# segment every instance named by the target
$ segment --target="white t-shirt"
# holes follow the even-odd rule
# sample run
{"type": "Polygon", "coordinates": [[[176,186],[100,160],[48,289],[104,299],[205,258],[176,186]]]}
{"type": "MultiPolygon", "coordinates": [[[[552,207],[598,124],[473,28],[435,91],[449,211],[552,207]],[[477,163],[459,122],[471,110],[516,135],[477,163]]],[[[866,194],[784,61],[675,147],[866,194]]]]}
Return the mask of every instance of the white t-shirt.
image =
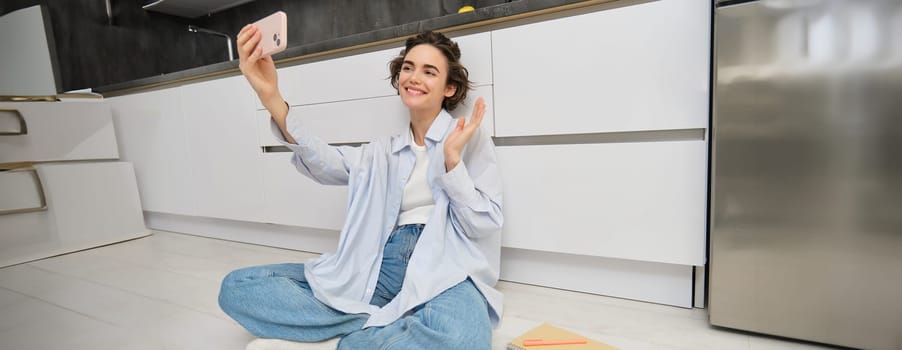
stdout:
{"type": "Polygon", "coordinates": [[[435,203],[427,179],[427,171],[429,160],[426,146],[420,146],[415,143],[412,131],[410,137],[410,146],[416,156],[416,161],[411,174],[404,188],[401,204],[401,210],[397,225],[416,224],[425,224],[428,220],[435,203]]]}

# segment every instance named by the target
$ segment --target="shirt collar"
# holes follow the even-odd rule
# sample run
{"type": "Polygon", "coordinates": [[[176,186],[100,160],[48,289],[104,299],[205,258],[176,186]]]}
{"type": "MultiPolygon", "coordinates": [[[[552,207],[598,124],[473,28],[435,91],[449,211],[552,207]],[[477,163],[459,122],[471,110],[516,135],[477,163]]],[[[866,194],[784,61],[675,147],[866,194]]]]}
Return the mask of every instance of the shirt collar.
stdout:
{"type": "MultiPolygon", "coordinates": [[[[447,134],[451,125],[454,121],[454,118],[444,109],[442,109],[427,131],[425,138],[439,144],[447,134]]],[[[392,152],[396,153],[409,146],[412,141],[410,132],[406,132],[394,138],[392,145],[392,152]]]]}

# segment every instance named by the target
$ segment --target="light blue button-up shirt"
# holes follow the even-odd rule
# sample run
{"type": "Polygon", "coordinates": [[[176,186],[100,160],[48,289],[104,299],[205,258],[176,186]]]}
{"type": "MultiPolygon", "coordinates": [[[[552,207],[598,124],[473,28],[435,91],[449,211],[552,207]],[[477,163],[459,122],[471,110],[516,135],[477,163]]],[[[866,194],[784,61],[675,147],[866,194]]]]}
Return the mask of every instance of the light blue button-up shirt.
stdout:
{"type": "Polygon", "coordinates": [[[294,113],[292,108],[287,118],[287,129],[298,144],[287,143],[275,123],[271,123],[275,135],[295,153],[291,161],[301,173],[322,184],[349,186],[347,219],[341,231],[337,252],[324,254],[305,263],[305,275],[316,297],[329,306],[347,313],[366,313],[371,315],[364,327],[384,326],[408,314],[413,308],[426,302],[469,277],[488,302],[491,322],[497,327],[502,311],[502,294],[493,288],[499,277],[502,216],[502,185],[492,140],[480,127],[463,150],[461,162],[450,171],[445,172],[443,142],[457,121],[443,109],[430,127],[425,138],[430,161],[426,176],[436,204],[410,259],[401,290],[394,299],[382,308],[369,304],[379,276],[384,246],[398,219],[403,190],[415,164],[415,155],[411,149],[409,133],[377,139],[360,147],[331,146],[311,134],[304,126],[303,117],[294,113]]]}

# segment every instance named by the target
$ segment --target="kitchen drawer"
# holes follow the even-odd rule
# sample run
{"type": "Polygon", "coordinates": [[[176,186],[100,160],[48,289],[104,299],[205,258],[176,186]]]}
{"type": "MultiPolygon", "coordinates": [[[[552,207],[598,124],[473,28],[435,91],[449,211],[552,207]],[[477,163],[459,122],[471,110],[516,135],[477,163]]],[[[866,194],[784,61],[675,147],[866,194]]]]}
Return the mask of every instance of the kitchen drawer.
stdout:
{"type": "MultiPolygon", "coordinates": [[[[302,124],[318,137],[329,143],[353,143],[368,142],[382,136],[393,136],[405,131],[409,124],[409,112],[397,95],[386,97],[302,106],[292,106],[293,112],[302,118],[302,124]]],[[[477,97],[483,97],[488,105],[481,127],[490,135],[494,133],[493,93],[491,84],[477,87],[470,91],[466,100],[455,110],[450,112],[452,116],[470,116],[477,97]]],[[[259,144],[263,146],[275,146],[280,145],[271,130],[269,113],[264,110],[257,113],[259,144]]]]}
{"type": "Polygon", "coordinates": [[[85,244],[96,242],[112,243],[119,240],[133,238],[138,235],[147,233],[143,219],[143,213],[137,188],[136,179],[132,164],[127,162],[80,162],[71,163],[39,164],[35,166],[43,181],[48,204],[56,223],[58,239],[62,247],[71,246],[85,248],[85,244]]]}
{"type": "Polygon", "coordinates": [[[493,83],[492,60],[492,38],[490,32],[480,33],[457,37],[450,38],[458,44],[461,51],[461,63],[467,68],[470,82],[475,86],[489,85],[493,83]]]}
{"type": "Polygon", "coordinates": [[[706,128],[708,123],[711,1],[697,0],[661,0],[626,6],[493,31],[492,38],[494,65],[496,136],[556,135],[560,134],[706,128]]]}
{"type": "Polygon", "coordinates": [[[145,227],[132,164],[125,162],[80,162],[76,163],[50,163],[33,165],[42,182],[47,210],[0,215],[0,267],[90,248],[144,236],[150,233],[145,227]]]}
{"type": "Polygon", "coordinates": [[[504,210],[503,247],[571,254],[686,265],[705,265],[706,167],[706,142],[688,141],[496,147],[500,168],[504,182],[504,210]]]}
{"type": "Polygon", "coordinates": [[[42,186],[37,173],[34,169],[29,168],[23,169],[0,170],[0,200],[0,215],[42,210],[46,210],[46,200],[44,196],[42,186]]]}
{"type": "MultiPolygon", "coordinates": [[[[301,125],[318,137],[329,143],[351,143],[368,142],[377,136],[394,135],[404,130],[409,120],[406,108],[397,96],[389,96],[378,98],[302,106],[291,106],[293,118],[302,118],[301,125]]],[[[273,134],[268,111],[257,111],[257,122],[258,140],[261,146],[276,146],[281,145],[273,134]]]]}
{"type": "Polygon", "coordinates": [[[335,230],[340,230],[346,217],[347,199],[347,186],[335,186],[318,184],[297,171],[290,161],[293,153],[284,152],[266,154],[263,161],[264,176],[265,222],[286,225],[335,230]]]}
{"type": "Polygon", "coordinates": [[[38,102],[0,103],[0,163],[77,160],[117,159],[119,155],[112,118],[109,106],[104,101],[95,101],[87,102],[38,102]]]}
{"type": "MultiPolygon", "coordinates": [[[[282,68],[278,69],[280,89],[285,100],[291,105],[302,105],[395,95],[394,91],[386,78],[389,74],[388,69],[388,62],[398,53],[400,47],[384,50],[342,57],[282,68]]],[[[257,100],[258,109],[263,109],[262,104],[257,100]]]]}

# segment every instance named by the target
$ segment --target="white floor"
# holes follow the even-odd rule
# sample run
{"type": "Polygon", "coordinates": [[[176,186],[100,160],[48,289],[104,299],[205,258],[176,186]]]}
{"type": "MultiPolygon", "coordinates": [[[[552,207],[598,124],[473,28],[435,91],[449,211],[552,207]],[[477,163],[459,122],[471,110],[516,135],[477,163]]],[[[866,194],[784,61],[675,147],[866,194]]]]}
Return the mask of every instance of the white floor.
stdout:
{"type": "MultiPolygon", "coordinates": [[[[221,278],[231,270],[250,265],[302,261],[314,255],[309,253],[231,242],[173,233],[157,231],[150,237],[0,269],[0,348],[13,350],[46,349],[242,349],[254,338],[219,310],[216,299],[221,278]]],[[[502,282],[497,286],[505,295],[505,313],[501,325],[494,333],[494,349],[503,349],[506,342],[523,332],[544,322],[549,322],[623,349],[825,349],[815,345],[712,328],[707,323],[705,310],[679,308],[506,282],[502,282]]],[[[335,341],[318,344],[294,345],[291,349],[334,349],[335,341]]]]}

